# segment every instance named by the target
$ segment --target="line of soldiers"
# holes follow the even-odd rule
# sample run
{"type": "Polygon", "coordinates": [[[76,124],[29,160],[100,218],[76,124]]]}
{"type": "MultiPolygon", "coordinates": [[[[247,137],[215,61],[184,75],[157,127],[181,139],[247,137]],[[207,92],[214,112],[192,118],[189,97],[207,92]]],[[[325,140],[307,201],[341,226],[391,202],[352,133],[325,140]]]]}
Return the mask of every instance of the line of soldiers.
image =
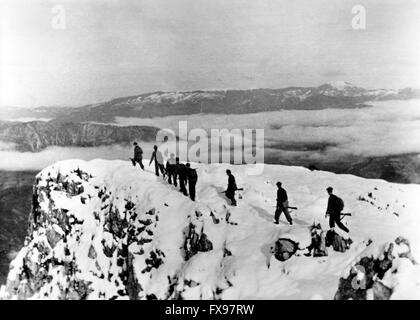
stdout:
{"type": "MultiPolygon", "coordinates": [[[[172,153],[166,163],[166,168],[164,164],[164,159],[161,152],[159,151],[157,146],[155,144],[149,164],[149,167],[154,162],[156,176],[162,175],[164,179],[168,176],[168,183],[172,184],[177,188],[179,180],[180,190],[185,196],[189,195],[192,201],[195,201],[196,195],[196,185],[198,178],[196,169],[191,168],[190,163],[185,163],[187,164],[180,163],[179,158],[172,153]],[[186,188],[188,184],[188,193],[186,188]]],[[[143,151],[136,141],[134,144],[134,156],[131,160],[134,167],[138,163],[144,171],[144,166],[142,162],[143,158],[143,151]]]]}
{"type": "MultiPolygon", "coordinates": [[[[196,193],[196,185],[198,178],[196,169],[191,168],[189,163],[184,164],[180,163],[179,158],[172,153],[165,166],[163,157],[157,146],[155,145],[149,164],[155,163],[155,173],[157,177],[161,172],[164,178],[168,175],[168,183],[177,187],[177,180],[179,181],[180,191],[187,196],[189,195],[192,201],[195,201],[196,193]],[[185,186],[188,185],[188,193],[185,186]]],[[[344,208],[344,203],[342,199],[333,194],[333,188],[328,186],[327,191],[329,198],[325,217],[329,216],[329,224],[331,229],[337,226],[346,232],[350,231],[341,221],[342,211],[344,208]]],[[[277,202],[275,214],[275,224],[279,224],[279,220],[282,212],[291,226],[293,222],[289,209],[297,209],[294,207],[290,207],[286,190],[282,186],[282,182],[277,182],[277,202]]],[[[228,168],[226,171],[228,178],[228,184],[227,189],[223,192],[230,201],[232,206],[236,206],[235,192],[242,189],[237,188],[235,177],[228,168]]],[[[138,162],[142,170],[145,170],[142,162],[143,152],[140,146],[134,141],[134,158],[131,160],[134,167],[138,162]]]]}
{"type": "Polygon", "coordinates": [[[179,158],[177,157],[172,153],[166,164],[166,171],[168,175],[168,183],[171,184],[173,183],[176,188],[177,186],[177,179],[179,182],[180,190],[183,194],[187,196],[189,195],[192,201],[195,201],[196,195],[196,186],[198,179],[197,171],[193,168],[191,168],[190,163],[185,163],[187,164],[180,163],[179,158]],[[188,184],[188,193],[186,188],[188,184]]]}
{"type": "MultiPolygon", "coordinates": [[[[163,157],[156,144],[149,163],[149,167],[154,161],[155,167],[155,172],[156,176],[163,175],[163,178],[168,177],[168,183],[172,184],[177,188],[179,180],[180,190],[185,196],[189,195],[192,201],[195,201],[196,195],[196,186],[198,179],[198,177],[196,169],[191,168],[190,163],[182,164],[179,159],[172,153],[166,163],[166,168],[165,166],[163,157]],[[186,187],[188,184],[188,192],[186,187]]],[[[235,179],[230,170],[226,170],[226,174],[228,175],[228,184],[227,188],[224,192],[226,196],[231,202],[231,206],[236,206],[235,191],[240,189],[237,188],[235,179]]],[[[143,151],[136,141],[134,143],[134,158],[130,158],[134,167],[138,163],[140,167],[144,170],[144,166],[142,162],[143,158],[143,151]]]]}

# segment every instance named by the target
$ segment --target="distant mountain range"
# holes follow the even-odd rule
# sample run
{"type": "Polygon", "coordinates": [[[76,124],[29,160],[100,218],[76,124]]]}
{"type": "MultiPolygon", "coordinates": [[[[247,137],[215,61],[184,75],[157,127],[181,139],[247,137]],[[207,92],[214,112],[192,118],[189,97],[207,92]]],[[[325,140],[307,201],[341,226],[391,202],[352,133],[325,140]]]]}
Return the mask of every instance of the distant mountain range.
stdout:
{"type": "Polygon", "coordinates": [[[64,119],[77,122],[93,121],[110,123],[114,121],[116,116],[125,117],[138,117],[147,118],[174,115],[187,115],[204,113],[231,114],[243,114],[267,111],[286,110],[316,110],[330,108],[355,108],[366,107],[368,101],[389,100],[396,100],[420,98],[420,90],[408,88],[399,90],[381,89],[371,90],[362,88],[346,82],[337,81],[324,84],[317,87],[291,87],[280,89],[221,90],[212,90],[160,92],[147,93],[134,96],[118,98],[106,102],[77,107],[41,107],[33,109],[15,108],[0,109],[0,119],[13,119],[24,117],[31,118],[64,119]]]}
{"type": "Polygon", "coordinates": [[[155,141],[158,128],[146,126],[133,126],[121,127],[110,125],[56,121],[42,122],[44,121],[34,121],[30,122],[0,122],[0,141],[13,143],[17,151],[37,152],[49,146],[73,146],[84,147],[117,144],[126,144],[138,139],[142,141],[155,141]]]}

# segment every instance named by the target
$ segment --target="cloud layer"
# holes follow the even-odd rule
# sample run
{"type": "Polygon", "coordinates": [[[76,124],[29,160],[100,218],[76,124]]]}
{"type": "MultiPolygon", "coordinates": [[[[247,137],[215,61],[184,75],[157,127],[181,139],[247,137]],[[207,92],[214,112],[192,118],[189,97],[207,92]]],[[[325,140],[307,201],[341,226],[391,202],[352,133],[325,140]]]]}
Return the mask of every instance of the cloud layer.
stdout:
{"type": "Polygon", "coordinates": [[[290,152],[294,150],[296,154],[302,154],[302,150],[310,149],[307,153],[315,156],[314,149],[321,150],[324,157],[337,157],[349,155],[362,156],[382,156],[409,153],[420,153],[420,100],[409,100],[407,101],[394,101],[372,102],[372,107],[357,109],[331,109],[308,111],[300,111],[296,110],[239,115],[208,115],[176,116],[150,119],[118,118],[117,120],[120,125],[150,125],[177,130],[179,121],[187,120],[189,129],[197,128],[212,129],[228,128],[251,129],[263,128],[265,132],[265,151],[282,149],[282,146],[290,152]]]}
{"type": "MultiPolygon", "coordinates": [[[[23,170],[40,170],[53,163],[61,160],[70,159],[78,159],[89,160],[97,158],[108,159],[127,159],[132,156],[132,148],[116,145],[112,146],[90,147],[87,148],[77,147],[50,147],[38,153],[24,152],[18,152],[9,150],[5,151],[0,151],[0,170],[8,170],[12,171],[23,170]]],[[[153,146],[150,146],[146,149],[150,150],[153,146]]]]}
{"type": "MultiPolygon", "coordinates": [[[[212,129],[264,129],[265,141],[265,158],[272,162],[279,160],[283,162],[306,159],[316,161],[345,161],[365,157],[372,157],[405,154],[420,153],[420,100],[409,100],[407,101],[394,101],[374,102],[370,108],[356,109],[333,109],[310,111],[284,111],[242,115],[207,115],[175,116],[149,119],[127,118],[117,118],[118,125],[150,125],[171,129],[177,132],[179,121],[187,121],[189,130],[196,128],[204,129],[208,132],[212,129]]],[[[13,145],[0,142],[0,169],[7,170],[39,170],[56,161],[72,158],[76,158],[88,160],[96,158],[113,159],[127,159],[132,156],[132,148],[127,146],[105,146],[90,148],[73,148],[51,147],[39,153],[20,153],[13,151],[13,145]]],[[[148,161],[154,143],[143,144],[144,158],[148,161]]]]}

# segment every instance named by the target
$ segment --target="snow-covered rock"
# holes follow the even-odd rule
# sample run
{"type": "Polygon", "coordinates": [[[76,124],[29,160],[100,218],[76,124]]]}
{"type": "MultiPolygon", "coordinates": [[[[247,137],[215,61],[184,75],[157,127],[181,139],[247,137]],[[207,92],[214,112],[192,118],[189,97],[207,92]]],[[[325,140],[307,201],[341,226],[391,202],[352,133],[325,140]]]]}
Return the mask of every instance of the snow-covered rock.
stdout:
{"type": "Polygon", "coordinates": [[[194,164],[198,169],[197,201],[193,202],[161,178],[155,176],[151,167],[145,172],[125,161],[94,160],[89,162],[70,160],[54,164],[38,174],[34,192],[29,232],[24,246],[11,264],[7,282],[0,290],[0,297],[6,299],[276,299],[389,298],[393,299],[420,298],[420,268],[415,261],[420,261],[420,197],[420,186],[392,184],[381,180],[369,180],[349,175],[339,175],[297,167],[267,165],[262,176],[247,176],[246,166],[194,164]],[[326,187],[331,185],[345,203],[345,211],[353,214],[345,219],[353,242],[346,252],[337,252],[328,247],[328,256],[316,257],[303,255],[304,250],[311,242],[310,226],[315,222],[320,222],[323,230],[328,230],[328,221],[324,217],[327,198],[326,187]],[[288,192],[290,204],[299,207],[292,214],[294,225],[290,226],[282,215],[280,225],[273,224],[276,193],[275,184],[279,179],[288,192]],[[227,178],[225,172],[227,168],[231,169],[243,191],[238,192],[238,207],[231,207],[222,193],[226,186],[227,178]],[[279,239],[298,244],[298,250],[290,256],[281,256],[283,261],[276,259],[279,239]]]}
{"type": "Polygon", "coordinates": [[[367,93],[366,92],[367,90],[363,88],[359,87],[356,86],[348,82],[342,81],[332,81],[324,84],[318,87],[318,90],[320,94],[328,96],[339,96],[354,97],[358,97],[362,96],[367,93]]]}
{"type": "Polygon", "coordinates": [[[159,92],[143,95],[133,98],[128,99],[127,101],[123,101],[122,104],[129,104],[127,105],[138,103],[168,103],[172,104],[194,100],[207,99],[211,100],[216,99],[224,97],[215,91],[206,91],[184,92],[176,92],[159,92]]]}
{"type": "Polygon", "coordinates": [[[336,81],[330,81],[326,83],[328,85],[337,89],[338,90],[343,90],[347,88],[354,87],[355,87],[354,85],[350,83],[345,81],[338,80],[336,81]]]}

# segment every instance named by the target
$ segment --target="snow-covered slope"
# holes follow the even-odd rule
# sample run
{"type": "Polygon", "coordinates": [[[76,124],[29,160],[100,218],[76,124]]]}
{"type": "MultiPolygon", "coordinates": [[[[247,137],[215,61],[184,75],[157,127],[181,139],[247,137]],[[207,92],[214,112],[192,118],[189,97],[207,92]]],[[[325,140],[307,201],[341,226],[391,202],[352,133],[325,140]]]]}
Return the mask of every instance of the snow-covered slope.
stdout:
{"type": "Polygon", "coordinates": [[[342,81],[332,81],[318,87],[319,93],[324,95],[331,96],[343,95],[344,96],[361,96],[365,94],[367,90],[364,89],[360,87],[355,86],[350,83],[342,81]]]}
{"type": "Polygon", "coordinates": [[[29,233],[24,247],[12,263],[6,286],[1,287],[1,298],[70,299],[307,299],[358,298],[420,298],[420,268],[414,260],[420,261],[420,197],[420,186],[391,184],[381,180],[371,180],[296,167],[267,165],[262,176],[246,176],[246,166],[212,165],[195,164],[198,169],[197,201],[193,202],[164,180],[153,175],[151,168],[144,172],[125,161],[94,160],[89,162],[70,160],[52,165],[38,174],[35,188],[29,233]],[[345,200],[346,210],[354,215],[345,218],[351,231],[350,236],[353,242],[346,252],[337,252],[328,247],[328,256],[320,257],[306,256],[299,250],[286,261],[279,261],[273,254],[278,248],[275,243],[279,238],[294,240],[302,250],[311,243],[310,226],[318,220],[325,231],[329,228],[324,216],[327,199],[325,188],[333,185],[337,194],[345,200]],[[291,214],[295,223],[291,227],[282,217],[279,225],[273,224],[276,190],[275,183],[280,180],[289,193],[290,204],[299,208],[291,214]],[[225,170],[229,167],[236,177],[238,186],[245,190],[238,192],[238,207],[231,207],[222,193],[226,186],[225,170]]]}

